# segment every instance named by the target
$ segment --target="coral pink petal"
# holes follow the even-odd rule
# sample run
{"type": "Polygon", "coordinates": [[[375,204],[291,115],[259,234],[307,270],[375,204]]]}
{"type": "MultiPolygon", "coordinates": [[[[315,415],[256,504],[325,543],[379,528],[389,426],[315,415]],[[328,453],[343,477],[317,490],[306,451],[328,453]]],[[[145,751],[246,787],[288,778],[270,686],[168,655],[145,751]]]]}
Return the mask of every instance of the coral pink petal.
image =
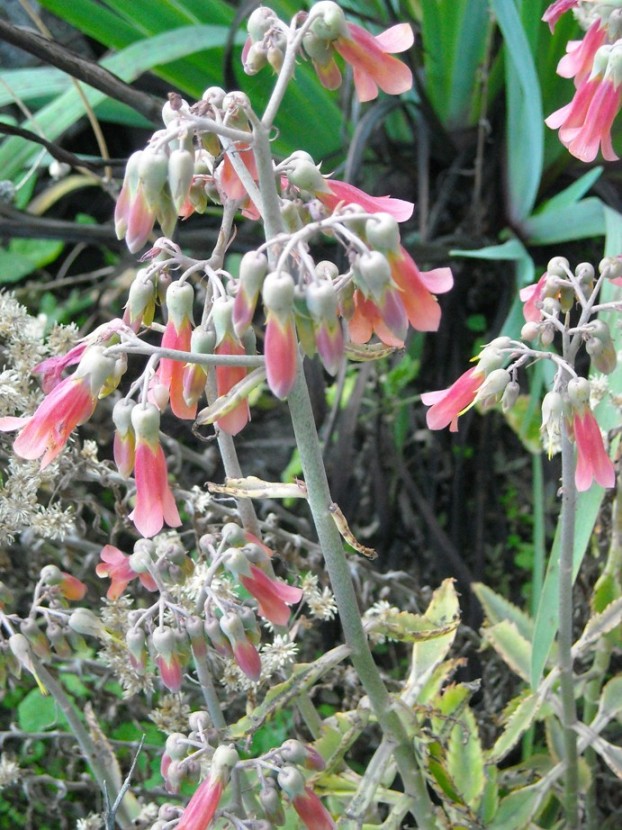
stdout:
{"type": "Polygon", "coordinates": [[[8,416],[0,418],[0,432],[8,432],[17,430],[22,428],[31,420],[31,416],[23,417],[8,416]]]}
{"type": "Polygon", "coordinates": [[[445,293],[449,291],[453,288],[454,282],[453,275],[451,269],[447,267],[443,267],[427,271],[419,271],[419,276],[422,282],[432,293],[437,294],[445,293]]]}
{"type": "Polygon", "coordinates": [[[176,826],[176,830],[207,830],[215,814],[223,792],[223,783],[208,776],[199,786],[193,795],[176,826]]]}
{"type": "Polygon", "coordinates": [[[414,44],[414,34],[411,25],[407,23],[398,24],[379,34],[374,37],[376,42],[384,52],[391,53],[399,53],[407,50],[414,44]]]}
{"type": "Polygon", "coordinates": [[[326,183],[330,189],[331,193],[319,193],[318,198],[332,211],[339,203],[356,204],[362,207],[369,213],[376,213],[381,212],[390,214],[397,222],[404,222],[411,218],[414,210],[414,204],[408,201],[387,196],[375,197],[348,183],[336,180],[328,179],[326,183]]]}
{"type": "Polygon", "coordinates": [[[556,24],[560,17],[568,10],[578,5],[578,0],[555,0],[546,10],[541,19],[549,25],[551,32],[553,32],[556,24]]]}
{"type": "Polygon", "coordinates": [[[289,316],[282,322],[273,314],[269,313],[265,331],[264,350],[266,365],[267,382],[273,394],[282,399],[286,398],[293,387],[296,377],[298,358],[298,348],[293,317],[289,316]]]}
{"type": "Polygon", "coordinates": [[[233,647],[235,661],[244,674],[255,683],[259,680],[261,672],[261,659],[257,650],[253,644],[248,641],[237,642],[233,647]]]}
{"type": "Polygon", "coordinates": [[[135,466],[136,496],[136,505],[129,517],[134,523],[141,535],[149,538],[159,533],[163,526],[164,522],[162,495],[164,488],[168,486],[166,479],[166,465],[160,445],[154,448],[143,442],[136,447],[135,466]]]}
{"type": "Polygon", "coordinates": [[[335,824],[332,818],[318,797],[311,789],[307,787],[302,794],[293,799],[292,803],[297,813],[308,830],[334,830],[335,824]]]}
{"type": "MultiPolygon", "coordinates": [[[[483,382],[485,375],[477,372],[477,367],[473,367],[457,379],[452,386],[445,390],[443,396],[435,401],[427,413],[426,420],[429,428],[435,430],[444,428],[448,426],[453,426],[460,412],[473,402],[478,388],[483,382]]],[[[425,393],[426,403],[430,400],[429,395],[439,393],[425,393]]]]}

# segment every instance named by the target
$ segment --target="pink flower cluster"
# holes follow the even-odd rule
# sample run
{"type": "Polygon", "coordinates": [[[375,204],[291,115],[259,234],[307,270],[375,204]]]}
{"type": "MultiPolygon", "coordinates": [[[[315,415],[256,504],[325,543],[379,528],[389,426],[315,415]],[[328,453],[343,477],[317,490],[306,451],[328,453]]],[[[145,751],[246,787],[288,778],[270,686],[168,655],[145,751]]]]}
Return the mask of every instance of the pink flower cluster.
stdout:
{"type": "MultiPolygon", "coordinates": [[[[622,103],[622,40],[617,39],[619,25],[613,16],[609,17],[611,9],[603,4],[602,17],[600,7],[595,7],[596,17],[581,41],[572,41],[567,44],[567,54],[560,60],[557,72],[563,77],[574,79],[575,93],[571,102],[551,114],[545,121],[548,126],[559,131],[560,140],[574,156],[585,162],[593,162],[600,150],[604,159],[611,161],[619,159],[611,142],[611,128],[622,103]]],[[[578,0],[559,0],[549,6],[543,17],[552,30],[562,14],[578,5],[578,0]]]]}

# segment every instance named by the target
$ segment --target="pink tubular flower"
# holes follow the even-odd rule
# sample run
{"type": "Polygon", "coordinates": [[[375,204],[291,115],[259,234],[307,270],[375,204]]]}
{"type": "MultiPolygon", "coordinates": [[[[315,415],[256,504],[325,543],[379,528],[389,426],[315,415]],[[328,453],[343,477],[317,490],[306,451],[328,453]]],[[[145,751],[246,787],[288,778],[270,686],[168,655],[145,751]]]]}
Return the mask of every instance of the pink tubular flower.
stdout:
{"type": "Polygon", "coordinates": [[[151,537],[159,533],[165,523],[171,527],[179,526],[181,521],[173,495],[168,482],[166,460],[159,442],[159,430],[160,416],[156,407],[150,403],[144,406],[138,405],[132,410],[132,423],[136,437],[135,465],[136,497],[135,507],[129,517],[134,523],[138,531],[145,537],[151,537]]]}
{"type": "MultiPolygon", "coordinates": [[[[227,152],[224,156],[223,162],[216,171],[215,182],[223,203],[228,200],[240,201],[243,215],[247,218],[255,220],[259,218],[260,214],[258,208],[251,199],[242,181],[236,171],[227,152]]],[[[253,181],[258,181],[258,174],[253,150],[238,143],[236,152],[239,159],[244,165],[253,181]]]]}
{"type": "Polygon", "coordinates": [[[134,254],[145,244],[153,228],[156,217],[156,212],[148,202],[144,184],[140,176],[140,167],[145,151],[137,151],[131,155],[128,161],[122,188],[116,204],[114,216],[115,230],[118,239],[125,238],[129,251],[134,254]]]}
{"type": "Polygon", "coordinates": [[[604,45],[596,51],[590,76],[577,87],[575,95],[571,103],[552,113],[544,122],[551,128],[559,130],[559,139],[574,156],[585,162],[590,162],[595,159],[600,149],[604,158],[610,161],[619,159],[611,144],[611,127],[619,109],[622,98],[622,79],[618,68],[620,48],[604,45]]]}
{"type": "Polygon", "coordinates": [[[405,51],[411,47],[414,41],[413,31],[409,23],[399,24],[374,37],[364,29],[355,24],[347,23],[348,36],[340,36],[333,43],[335,49],[352,67],[355,87],[359,101],[366,102],[375,99],[378,95],[378,87],[388,94],[397,95],[407,91],[412,87],[412,73],[408,66],[391,55],[405,51]]]}
{"type": "MultiPolygon", "coordinates": [[[[180,351],[190,351],[191,347],[192,327],[192,309],[194,294],[192,286],[188,283],[173,282],[169,287],[166,294],[166,301],[169,317],[161,342],[161,347],[180,351]]],[[[196,416],[197,403],[189,405],[184,398],[184,371],[185,365],[183,361],[169,358],[162,358],[158,370],[158,380],[169,392],[171,409],[176,416],[183,419],[192,419],[196,416]]]]}
{"type": "Polygon", "coordinates": [[[299,795],[292,799],[292,804],[303,823],[308,830],[334,830],[335,824],[329,812],[324,806],[318,796],[309,787],[305,787],[303,794],[299,795]]]}
{"type": "Polygon", "coordinates": [[[298,603],[302,600],[303,591],[280,580],[268,577],[259,567],[250,564],[251,577],[240,576],[240,580],[244,586],[257,600],[259,608],[259,614],[275,625],[284,626],[289,622],[290,614],[290,606],[298,603]]]}
{"type": "Polygon", "coordinates": [[[590,75],[597,50],[607,42],[607,29],[602,20],[597,18],[592,24],[581,41],[569,41],[566,47],[567,54],[561,58],[557,68],[557,74],[566,78],[574,78],[575,87],[580,86],[590,75]]]}
{"type": "Polygon", "coordinates": [[[232,769],[239,759],[234,749],[230,746],[222,745],[217,748],[212,758],[210,771],[207,777],[200,784],[184,810],[179,822],[176,826],[176,830],[207,830],[211,823],[217,809],[225,787],[229,780],[232,769]]]}
{"type": "MultiPolygon", "coordinates": [[[[245,348],[236,334],[232,316],[235,302],[232,298],[215,301],[213,308],[213,316],[217,342],[214,352],[219,355],[232,355],[241,356],[246,354],[245,348]]],[[[218,427],[230,435],[237,435],[246,425],[250,418],[250,408],[247,400],[242,400],[238,405],[221,417],[215,422],[218,427]]],[[[245,378],[247,374],[247,369],[240,366],[217,365],[216,372],[217,393],[219,397],[226,395],[234,386],[245,378]]]]}
{"type": "Polygon", "coordinates": [[[294,385],[298,362],[298,343],[296,334],[294,310],[294,281],[290,274],[273,272],[266,276],[262,289],[262,295],[266,316],[266,323],[264,343],[267,382],[273,394],[282,399],[287,397],[294,385]]]}
{"type": "Polygon", "coordinates": [[[572,420],[575,441],[577,448],[577,462],[575,476],[575,483],[578,491],[582,492],[589,489],[594,480],[603,487],[608,488],[615,486],[615,470],[612,462],[605,450],[602,436],[596,418],[587,404],[582,410],[574,408],[572,420]]]}
{"type": "Polygon", "coordinates": [[[446,267],[436,269],[429,271],[420,271],[413,259],[401,245],[398,252],[387,252],[387,258],[391,267],[391,272],[394,282],[401,291],[400,296],[410,324],[416,331],[437,331],[440,324],[441,312],[435,295],[449,291],[453,286],[453,277],[450,269],[446,267]]]}
{"type": "Polygon", "coordinates": [[[99,577],[112,579],[106,597],[111,600],[118,599],[123,593],[129,583],[137,577],[143,586],[150,591],[157,591],[157,585],[149,573],[137,573],[130,567],[130,556],[126,555],[119,549],[112,545],[105,545],[100,553],[101,562],[96,567],[96,573],[99,577]]]}
{"type": "Polygon", "coordinates": [[[198,787],[184,811],[175,830],[205,830],[209,827],[217,809],[224,789],[224,784],[218,780],[213,780],[209,775],[198,787]]]}
{"type": "Polygon", "coordinates": [[[220,620],[220,628],[230,642],[235,661],[243,673],[254,682],[258,682],[261,674],[261,660],[258,650],[248,637],[241,619],[235,612],[227,612],[220,620]]]}
{"type": "Polygon", "coordinates": [[[442,429],[449,425],[452,432],[456,432],[458,428],[457,424],[459,416],[463,410],[473,403],[478,390],[485,379],[485,375],[477,365],[464,373],[447,389],[422,394],[421,399],[424,404],[431,407],[427,413],[426,419],[428,427],[433,430],[442,429]]]}
{"type": "Polygon", "coordinates": [[[546,10],[541,19],[549,25],[551,32],[553,32],[556,24],[561,16],[568,10],[574,7],[578,6],[579,0],[555,0],[546,10]]]}
{"type": "Polygon", "coordinates": [[[549,273],[545,272],[536,283],[526,286],[519,291],[520,300],[524,303],[523,310],[524,317],[527,322],[540,322],[542,315],[541,311],[538,307],[538,303],[541,301],[544,287],[549,273]]]}
{"type": "Polygon", "coordinates": [[[104,356],[102,347],[91,346],[85,352],[75,373],[58,384],[42,402],[32,416],[23,418],[10,417],[0,418],[0,431],[21,430],[14,444],[14,452],[21,457],[30,460],[41,458],[41,469],[47,467],[62,451],[75,427],[86,422],[94,412],[98,398],[109,376],[113,374],[115,367],[115,359],[104,356]]]}

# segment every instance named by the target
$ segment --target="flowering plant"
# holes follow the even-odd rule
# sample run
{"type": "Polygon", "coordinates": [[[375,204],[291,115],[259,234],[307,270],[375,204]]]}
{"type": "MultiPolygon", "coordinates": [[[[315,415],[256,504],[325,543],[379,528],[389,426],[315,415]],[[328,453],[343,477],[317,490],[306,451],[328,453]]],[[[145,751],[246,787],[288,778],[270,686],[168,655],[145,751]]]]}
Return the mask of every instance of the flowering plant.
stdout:
{"type": "MultiPolygon", "coordinates": [[[[450,651],[475,635],[460,625],[459,593],[451,578],[394,606],[404,573],[375,576],[366,563],[378,555],[350,530],[347,492],[336,504],[325,473],[332,449],[330,430],[319,438],[305,368],[311,364],[342,392],[356,374],[348,365],[380,362],[379,379],[389,387],[399,377],[424,389],[426,353],[412,347],[443,328],[445,304],[462,288],[445,250],[420,257],[408,225],[415,208],[405,197],[367,194],[299,147],[276,151],[280,122],[302,70],[315,72],[321,96],[350,86],[356,103],[392,112],[382,94],[416,97],[413,27],[395,20],[383,31],[351,22],[340,4],[322,0],[287,20],[265,5],[249,14],[240,59],[245,74],[273,77],[267,101],[211,83],[194,100],[172,91],[161,110],[161,123],[126,163],[114,210],[114,231],[135,259],[121,309],[83,338],[55,332],[58,353],[45,357],[39,341],[25,362],[19,346],[28,315],[12,296],[0,296],[0,320],[20,320],[1,329],[28,392],[3,403],[0,432],[16,432],[5,492],[12,504],[50,497],[36,531],[86,553],[77,578],[68,557],[41,568],[28,604],[0,591],[0,681],[24,677],[42,701],[52,695],[102,794],[99,816],[81,818],[82,830],[97,823],[162,830],[365,827],[484,827],[498,829],[578,825],[583,809],[596,826],[595,783],[584,803],[578,798],[581,755],[594,783],[601,763],[619,773],[619,748],[602,733],[619,715],[619,678],[609,667],[622,616],[622,592],[613,543],[581,635],[575,638],[572,594],[581,501],[615,488],[615,431],[600,429],[618,366],[616,289],[622,282],[622,255],[610,252],[596,267],[557,256],[520,291],[521,331],[512,320],[478,351],[473,365],[444,389],[419,394],[428,412],[411,432],[422,446],[446,426],[458,442],[473,411],[501,410],[523,438],[538,409],[539,448],[561,456],[561,520],[550,568],[556,568],[557,603],[540,601],[536,622],[474,578],[420,497],[422,515],[456,568],[464,594],[471,586],[487,617],[481,638],[523,683],[488,741],[473,684],[460,678],[464,660],[450,651]],[[129,761],[89,706],[77,711],[75,665],[86,667],[103,687],[113,676],[117,701],[157,696],[150,716],[164,737],[156,747],[133,744],[129,761]],[[299,469],[283,481],[256,477],[257,455],[237,457],[262,410],[289,412],[299,469]],[[71,487],[75,475],[99,493],[55,519],[55,494],[71,487]],[[206,256],[184,243],[184,230],[217,215],[219,224],[206,256]],[[536,765],[527,747],[538,729],[552,747],[544,765],[536,765]],[[156,755],[157,782],[140,787],[144,753],[156,755]],[[320,625],[336,620],[342,633],[325,645],[320,625]],[[537,632],[543,618],[558,647],[545,649],[537,632]],[[507,765],[523,740],[526,754],[519,775],[507,765]],[[86,582],[97,585],[104,605],[90,607],[86,582]],[[313,525],[280,503],[303,502],[313,525]],[[592,674],[580,676],[572,661],[592,659],[592,674]],[[89,427],[105,449],[86,441],[77,438],[89,427]],[[376,579],[373,597],[361,584],[376,579]]],[[[559,73],[575,80],[576,98],[547,119],[569,151],[583,161],[616,158],[610,134],[619,103],[616,63],[617,14],[598,5],[582,45],[569,45],[559,73]]],[[[521,203],[507,207],[514,237],[490,248],[518,260],[547,217],[521,203]]],[[[510,48],[520,22],[508,6],[492,1],[507,47],[508,87],[528,90],[529,73],[510,48]]],[[[428,47],[437,6],[423,3],[419,21],[428,47]]],[[[543,17],[554,27],[569,9],[590,4],[555,2],[543,17]]],[[[474,202],[479,201],[483,172],[475,169],[474,202]]],[[[53,544],[37,552],[55,558],[53,544]]],[[[350,400],[365,396],[362,381],[350,400]]],[[[533,585],[547,595],[543,576],[533,585]]]]}

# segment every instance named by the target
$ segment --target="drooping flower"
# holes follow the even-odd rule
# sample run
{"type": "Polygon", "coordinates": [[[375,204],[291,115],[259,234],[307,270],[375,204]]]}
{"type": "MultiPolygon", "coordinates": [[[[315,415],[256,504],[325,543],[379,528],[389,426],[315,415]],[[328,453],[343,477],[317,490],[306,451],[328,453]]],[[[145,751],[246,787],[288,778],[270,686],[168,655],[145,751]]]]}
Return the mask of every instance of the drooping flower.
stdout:
{"type": "Polygon", "coordinates": [[[348,23],[348,37],[338,37],[333,45],[337,51],[352,68],[355,87],[359,101],[366,102],[375,99],[378,95],[378,87],[387,94],[398,95],[407,91],[412,87],[413,80],[411,68],[391,55],[405,51],[413,45],[414,39],[412,28],[408,23],[398,24],[375,37],[357,24],[348,23]]]}
{"type": "Polygon", "coordinates": [[[473,367],[464,373],[447,389],[422,394],[421,399],[424,404],[431,407],[427,412],[426,419],[428,427],[433,430],[442,429],[449,425],[452,432],[456,432],[458,428],[457,424],[459,415],[474,401],[478,390],[485,378],[484,373],[480,371],[478,367],[473,367]]]}
{"type": "Polygon", "coordinates": [[[553,32],[556,24],[561,16],[568,10],[574,7],[578,6],[579,0],[557,0],[548,6],[541,19],[549,25],[551,32],[553,32]]]}
{"type": "Polygon", "coordinates": [[[405,248],[400,245],[398,251],[387,251],[387,258],[391,267],[391,272],[394,282],[401,291],[400,296],[410,324],[416,331],[437,331],[440,324],[441,310],[436,298],[437,294],[448,292],[453,286],[453,276],[450,268],[446,267],[439,268],[428,271],[421,271],[405,248]]]}
{"type": "Polygon", "coordinates": [[[166,461],[159,439],[160,414],[154,404],[138,405],[132,410],[132,422],[136,438],[135,465],[136,498],[135,507],[129,517],[134,523],[139,532],[145,537],[151,537],[159,533],[165,523],[171,527],[179,526],[181,521],[173,495],[168,482],[166,461]]]}
{"type": "Polygon", "coordinates": [[[174,693],[178,692],[181,688],[183,677],[183,669],[180,651],[178,647],[178,642],[173,629],[168,626],[158,626],[152,633],[152,642],[155,654],[155,660],[162,682],[167,689],[174,693]]]}
{"type": "Polygon", "coordinates": [[[359,101],[366,102],[375,99],[378,94],[378,88],[389,94],[397,95],[407,91],[412,87],[412,74],[408,66],[391,55],[410,49],[414,41],[413,31],[409,24],[398,24],[375,37],[358,25],[346,22],[342,9],[336,3],[328,2],[315,3],[312,12],[314,18],[309,31],[303,41],[304,49],[311,58],[321,83],[328,89],[337,89],[341,83],[341,74],[333,56],[333,48],[352,67],[355,87],[359,101]]]}
{"type": "Polygon", "coordinates": [[[261,659],[256,646],[252,643],[240,617],[235,612],[227,612],[219,621],[221,630],[226,636],[230,643],[235,661],[245,675],[254,682],[258,682],[261,674],[261,659]]]}
{"type": "Polygon", "coordinates": [[[536,283],[526,286],[520,290],[519,295],[521,302],[523,302],[523,313],[524,317],[527,322],[539,322],[542,318],[542,313],[538,305],[542,299],[545,284],[549,274],[545,272],[536,283]]]}
{"type": "Polygon", "coordinates": [[[14,452],[21,457],[30,460],[41,458],[41,469],[47,467],[62,451],[75,427],[85,423],[93,414],[98,398],[108,379],[115,371],[115,359],[104,355],[104,350],[99,346],[90,346],[84,353],[74,374],[60,382],[44,399],[32,416],[19,418],[15,417],[0,418],[0,431],[20,430],[14,444],[14,452]]]}
{"type": "MultiPolygon", "coordinates": [[[[192,320],[192,312],[194,297],[194,290],[189,283],[173,282],[168,288],[166,294],[166,303],[169,316],[162,338],[161,347],[178,351],[190,351],[193,325],[192,320]]],[[[183,361],[169,358],[162,358],[159,365],[157,375],[159,383],[169,391],[171,409],[176,416],[183,419],[193,419],[196,414],[197,407],[196,403],[189,405],[184,396],[184,371],[185,365],[183,361]]]]}
{"type": "Polygon", "coordinates": [[[578,492],[588,491],[594,480],[604,488],[614,487],[615,483],[615,468],[605,449],[599,425],[589,405],[590,385],[588,380],[580,377],[571,379],[568,384],[568,396],[572,411],[572,429],[577,450],[577,459],[575,475],[575,482],[578,492]]]}
{"type": "Polygon", "coordinates": [[[176,830],[207,830],[211,823],[217,809],[224,790],[229,780],[231,772],[240,758],[231,746],[222,745],[216,749],[212,758],[210,771],[208,775],[201,783],[190,800],[176,826],[176,830]]]}
{"type": "Polygon", "coordinates": [[[620,107],[622,96],[622,77],[619,66],[622,47],[605,45],[599,48],[594,56],[592,72],[577,88],[574,98],[570,103],[551,114],[544,122],[551,128],[559,130],[559,139],[573,155],[585,162],[591,162],[596,158],[599,149],[606,160],[617,160],[618,156],[613,149],[611,139],[611,127],[620,107]]]}
{"type": "Polygon", "coordinates": [[[580,86],[589,76],[592,70],[595,56],[598,49],[607,42],[607,29],[602,19],[598,18],[592,24],[581,41],[569,41],[566,47],[567,54],[560,59],[556,73],[565,78],[574,78],[575,87],[580,86]]]}
{"type": "Polygon", "coordinates": [[[264,343],[267,382],[273,394],[282,399],[287,397],[294,385],[298,362],[298,344],[295,327],[294,306],[294,281],[291,275],[283,272],[272,272],[266,276],[263,285],[262,294],[266,316],[266,323],[264,343]]]}
{"type": "MultiPolygon", "coordinates": [[[[229,152],[225,152],[222,164],[217,169],[214,179],[223,203],[228,200],[241,202],[241,212],[247,218],[255,220],[259,218],[260,214],[259,209],[252,200],[242,180],[234,167],[229,152]]],[[[256,183],[258,176],[253,148],[246,147],[238,142],[231,152],[235,152],[237,157],[247,170],[250,178],[256,183]]]]}
{"type": "Polygon", "coordinates": [[[275,625],[284,626],[288,624],[291,612],[289,606],[300,602],[303,595],[302,589],[290,585],[278,579],[269,577],[256,565],[250,564],[250,576],[241,575],[240,580],[244,586],[257,600],[259,614],[275,625]]]}
{"type": "Polygon", "coordinates": [[[351,341],[356,344],[366,344],[374,334],[385,344],[394,348],[401,348],[404,344],[403,337],[396,336],[385,322],[379,308],[372,299],[366,297],[358,288],[353,291],[353,311],[347,322],[347,328],[351,341]]]}
{"type": "Polygon", "coordinates": [[[304,778],[298,768],[293,766],[284,766],[278,774],[277,779],[279,785],[288,797],[307,830],[334,830],[335,824],[330,814],[319,798],[310,787],[306,786],[304,778]]]}
{"type": "MultiPolygon", "coordinates": [[[[216,333],[216,341],[215,354],[220,355],[228,355],[241,356],[246,354],[244,346],[240,341],[235,331],[232,317],[234,302],[232,298],[215,301],[213,307],[213,316],[216,333]]],[[[216,420],[216,425],[225,432],[231,435],[237,435],[246,425],[250,418],[250,409],[248,400],[244,399],[231,410],[216,420]]],[[[219,397],[226,395],[234,386],[245,378],[248,370],[242,366],[217,365],[216,372],[217,393],[219,397]]]]}
{"type": "Polygon", "coordinates": [[[157,591],[157,585],[151,575],[147,572],[139,573],[133,570],[130,564],[131,557],[112,545],[105,545],[100,553],[101,562],[96,567],[96,574],[103,578],[110,578],[111,583],[107,592],[107,599],[112,600],[118,599],[123,594],[129,583],[137,577],[143,586],[150,591],[157,591]]]}
{"type": "Polygon", "coordinates": [[[113,408],[112,417],[115,428],[113,443],[113,457],[121,477],[128,478],[133,471],[135,458],[135,436],[131,421],[131,415],[134,405],[133,401],[126,399],[120,399],[113,408]]]}

